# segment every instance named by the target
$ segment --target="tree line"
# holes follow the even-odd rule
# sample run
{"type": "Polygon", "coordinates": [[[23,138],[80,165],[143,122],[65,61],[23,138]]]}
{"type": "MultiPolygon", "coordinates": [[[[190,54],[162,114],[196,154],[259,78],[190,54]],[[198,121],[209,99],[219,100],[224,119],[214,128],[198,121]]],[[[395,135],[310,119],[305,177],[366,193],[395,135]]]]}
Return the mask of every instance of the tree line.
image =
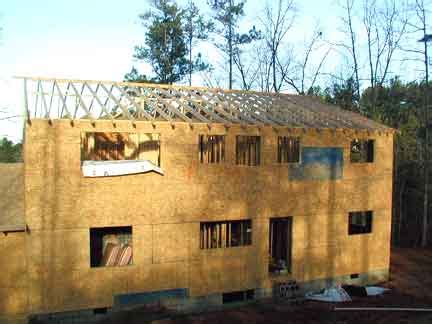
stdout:
{"type": "Polygon", "coordinates": [[[134,57],[139,61],[148,63],[152,68],[152,75],[142,75],[134,68],[124,77],[128,81],[163,83],[193,83],[193,76],[206,86],[270,92],[292,92],[302,95],[311,95],[349,110],[354,111],[399,130],[395,138],[393,214],[392,241],[398,245],[426,245],[431,228],[429,220],[430,145],[429,141],[430,117],[430,88],[428,78],[428,52],[427,41],[432,39],[427,30],[428,1],[420,0],[340,0],[337,5],[340,15],[337,19],[338,39],[326,39],[326,30],[317,23],[310,29],[308,38],[302,43],[290,41],[301,13],[296,0],[281,0],[266,2],[255,17],[245,17],[246,0],[208,0],[206,8],[198,7],[191,1],[182,7],[173,0],[153,0],[149,11],[140,16],[145,32],[144,44],[136,47],[134,57]],[[197,50],[206,46],[215,49],[219,54],[208,59],[197,50]],[[408,69],[415,69],[417,73],[406,73],[408,69]],[[256,23],[248,26],[247,22],[252,20],[256,23]],[[210,14],[205,17],[203,10],[210,14]]]}

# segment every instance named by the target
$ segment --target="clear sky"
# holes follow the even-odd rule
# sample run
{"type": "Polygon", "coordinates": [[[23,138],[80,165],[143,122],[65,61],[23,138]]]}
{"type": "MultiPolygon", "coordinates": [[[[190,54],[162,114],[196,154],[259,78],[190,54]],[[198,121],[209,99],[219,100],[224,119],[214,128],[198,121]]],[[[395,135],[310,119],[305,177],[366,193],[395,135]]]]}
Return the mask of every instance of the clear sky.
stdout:
{"type": "MultiPolygon", "coordinates": [[[[134,62],[132,57],[134,46],[143,43],[144,31],[137,16],[149,9],[149,2],[145,0],[37,0],[0,0],[0,25],[2,29],[0,39],[0,108],[5,107],[13,114],[20,114],[22,110],[22,92],[19,81],[10,78],[18,75],[84,79],[121,80],[133,65],[141,67],[141,72],[145,72],[145,67],[134,62]]],[[[335,38],[340,21],[340,11],[335,0],[310,1],[297,1],[299,10],[296,28],[289,36],[291,41],[301,42],[313,31],[317,19],[323,27],[327,39],[335,38]]],[[[261,12],[264,2],[259,0],[249,0],[246,6],[247,19],[242,22],[242,27],[247,28],[254,24],[261,12]]],[[[21,128],[19,120],[0,122],[0,136],[6,135],[15,141],[21,137],[21,128]]],[[[212,57],[212,50],[206,49],[209,61],[218,57],[212,57]]],[[[197,1],[200,7],[204,8],[205,1],[197,1]]],[[[339,64],[335,60],[332,64],[339,64]]]]}

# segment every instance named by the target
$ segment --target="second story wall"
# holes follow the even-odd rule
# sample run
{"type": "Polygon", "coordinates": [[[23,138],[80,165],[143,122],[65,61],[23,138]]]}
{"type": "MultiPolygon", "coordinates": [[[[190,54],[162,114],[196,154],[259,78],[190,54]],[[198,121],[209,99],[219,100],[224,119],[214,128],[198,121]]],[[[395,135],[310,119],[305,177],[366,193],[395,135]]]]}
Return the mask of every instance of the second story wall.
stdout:
{"type": "Polygon", "coordinates": [[[369,204],[375,208],[390,208],[391,187],[382,185],[391,179],[393,142],[392,134],[345,131],[286,129],[275,130],[269,127],[262,128],[233,126],[227,129],[221,125],[215,125],[210,129],[205,125],[195,124],[192,129],[188,124],[176,123],[173,129],[169,123],[157,123],[154,129],[150,123],[138,122],[134,128],[130,122],[118,121],[115,129],[110,121],[97,121],[95,128],[88,121],[77,121],[73,127],[68,121],[57,121],[51,126],[45,120],[35,120],[26,130],[25,165],[26,178],[26,189],[29,206],[26,214],[28,226],[34,229],[61,229],[121,223],[125,221],[140,224],[159,222],[210,220],[214,218],[264,217],[270,215],[309,215],[321,211],[335,212],[359,208],[369,204]],[[110,132],[155,133],[160,134],[160,165],[166,175],[151,173],[114,177],[88,178],[82,177],[81,162],[81,136],[82,132],[110,132]],[[342,148],[343,159],[340,174],[333,179],[309,179],[298,166],[277,162],[277,136],[299,136],[302,149],[310,148],[342,148]],[[199,160],[198,134],[226,134],[226,162],[217,164],[202,164],[199,160]],[[259,166],[236,165],[236,135],[253,135],[261,137],[261,160],[259,166]],[[375,143],[374,163],[350,163],[350,143],[353,138],[373,139],[375,143]]]}

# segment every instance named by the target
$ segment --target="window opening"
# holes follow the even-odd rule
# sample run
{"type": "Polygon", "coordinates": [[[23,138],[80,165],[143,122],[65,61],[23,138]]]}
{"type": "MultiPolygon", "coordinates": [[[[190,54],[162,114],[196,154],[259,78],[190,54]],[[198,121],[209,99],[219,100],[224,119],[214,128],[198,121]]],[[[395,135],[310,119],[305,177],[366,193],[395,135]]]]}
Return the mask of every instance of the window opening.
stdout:
{"type": "Polygon", "coordinates": [[[269,234],[269,272],[273,274],[288,274],[291,270],[291,259],[292,237],[292,217],[287,217],[285,218],[274,218],[270,219],[269,234]]]}
{"type": "Polygon", "coordinates": [[[201,163],[221,163],[225,161],[225,135],[199,135],[199,158],[201,163]]]}
{"type": "Polygon", "coordinates": [[[350,161],[353,163],[370,163],[374,162],[374,140],[363,140],[355,139],[351,142],[350,153],[350,161]]]}
{"type": "Polygon", "coordinates": [[[223,293],[222,296],[222,300],[223,304],[238,302],[240,302],[248,300],[253,300],[255,296],[255,291],[252,289],[249,290],[239,291],[223,293]]]}
{"type": "Polygon", "coordinates": [[[349,235],[362,234],[370,233],[372,232],[372,228],[373,212],[371,211],[362,211],[358,212],[350,212],[349,215],[349,222],[348,233],[349,235]]]}
{"type": "Polygon", "coordinates": [[[236,136],[236,164],[241,165],[256,166],[260,165],[260,136],[236,136]]]}
{"type": "Polygon", "coordinates": [[[279,163],[298,163],[300,160],[300,141],[299,137],[290,137],[282,136],[284,137],[278,136],[278,154],[277,158],[279,163]]]}
{"type": "Polygon", "coordinates": [[[133,253],[132,252],[132,226],[125,226],[123,227],[112,227],[90,228],[90,259],[91,267],[122,266],[124,266],[132,264],[133,253]]]}
{"type": "Polygon", "coordinates": [[[200,225],[200,249],[223,248],[251,245],[252,243],[252,220],[237,220],[235,221],[202,222],[200,225]]]}
{"type": "Polygon", "coordinates": [[[160,167],[160,135],[151,133],[131,133],[109,132],[89,132],[85,133],[82,133],[81,142],[81,161],[101,161],[124,160],[148,160],[160,167]]]}

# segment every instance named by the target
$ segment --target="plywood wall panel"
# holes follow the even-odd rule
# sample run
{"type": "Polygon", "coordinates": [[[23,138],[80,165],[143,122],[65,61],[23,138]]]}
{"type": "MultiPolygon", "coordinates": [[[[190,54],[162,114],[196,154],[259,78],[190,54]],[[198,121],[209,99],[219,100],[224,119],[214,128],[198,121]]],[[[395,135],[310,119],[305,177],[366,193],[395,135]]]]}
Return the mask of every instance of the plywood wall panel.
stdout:
{"type": "Polygon", "coordinates": [[[229,128],[216,124],[210,128],[201,124],[176,123],[174,128],[167,122],[154,123],[137,122],[134,128],[131,122],[118,120],[115,128],[111,121],[97,121],[95,126],[86,121],[79,121],[72,127],[68,121],[56,121],[52,127],[45,121],[36,121],[26,129],[26,197],[26,220],[31,230],[26,250],[33,248],[29,253],[28,267],[30,275],[28,294],[33,310],[47,310],[58,311],[75,307],[103,307],[111,305],[113,294],[189,287],[192,297],[257,287],[271,287],[274,281],[268,274],[268,234],[269,218],[293,216],[292,273],[290,277],[300,281],[314,280],[388,268],[389,254],[393,136],[362,132],[290,129],[276,131],[269,127],[242,127],[235,125],[229,128]],[[161,166],[164,171],[164,176],[153,173],[107,178],[82,178],[80,166],[80,144],[81,132],[101,132],[158,133],[161,137],[161,166]],[[277,136],[299,136],[303,147],[338,147],[343,149],[343,177],[338,180],[289,180],[290,166],[276,163],[277,136]],[[133,225],[134,265],[123,269],[90,269],[89,264],[88,228],[99,226],[121,226],[133,225]],[[199,221],[249,219],[253,221],[253,246],[224,249],[199,250],[199,221]],[[198,134],[226,134],[226,162],[220,165],[200,164],[198,160],[198,134]],[[235,166],[235,143],[237,135],[261,136],[261,167],[235,166]],[[376,163],[359,165],[349,162],[350,141],[355,138],[375,138],[376,150],[376,163]],[[373,233],[358,237],[348,236],[348,212],[354,210],[374,210],[373,233]],[[50,274],[65,273],[63,282],[48,283],[48,278],[40,274],[42,270],[50,274]],[[60,300],[54,297],[59,294],[63,296],[60,300]],[[62,249],[70,252],[60,255],[62,249]]]}

